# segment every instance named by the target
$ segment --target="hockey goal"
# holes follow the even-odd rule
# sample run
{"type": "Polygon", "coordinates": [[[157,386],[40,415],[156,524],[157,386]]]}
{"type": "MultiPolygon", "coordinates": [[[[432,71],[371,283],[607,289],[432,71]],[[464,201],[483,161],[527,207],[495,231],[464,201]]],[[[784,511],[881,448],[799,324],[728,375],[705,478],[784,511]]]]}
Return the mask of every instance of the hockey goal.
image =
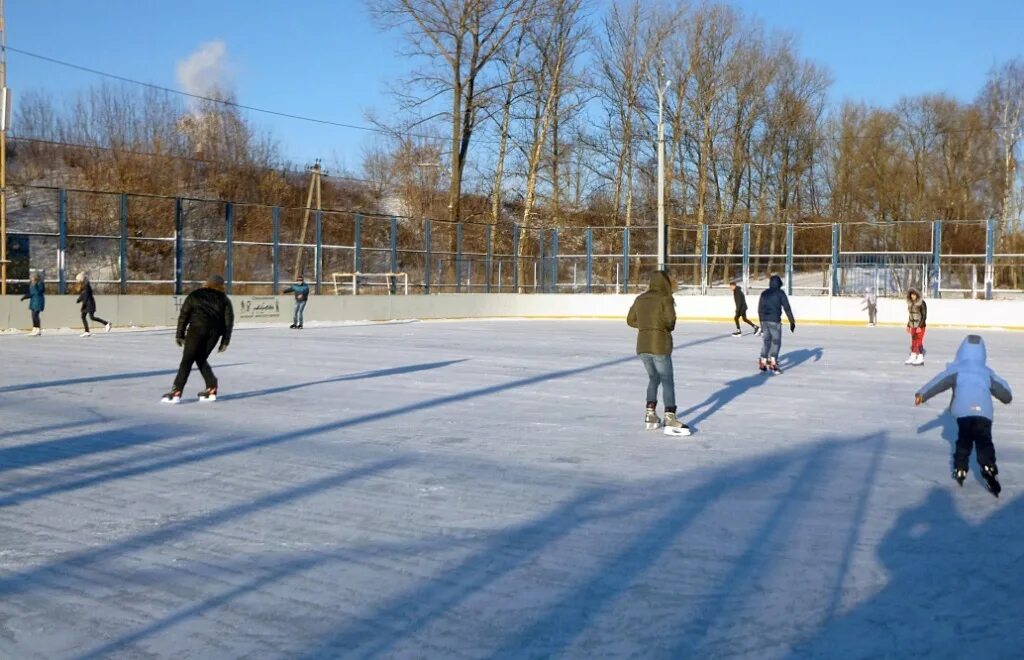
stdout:
{"type": "Polygon", "coordinates": [[[350,292],[353,295],[358,295],[361,286],[372,287],[384,287],[389,295],[397,293],[400,285],[404,296],[409,294],[408,274],[404,272],[380,272],[374,273],[354,272],[332,273],[335,296],[350,292]]]}

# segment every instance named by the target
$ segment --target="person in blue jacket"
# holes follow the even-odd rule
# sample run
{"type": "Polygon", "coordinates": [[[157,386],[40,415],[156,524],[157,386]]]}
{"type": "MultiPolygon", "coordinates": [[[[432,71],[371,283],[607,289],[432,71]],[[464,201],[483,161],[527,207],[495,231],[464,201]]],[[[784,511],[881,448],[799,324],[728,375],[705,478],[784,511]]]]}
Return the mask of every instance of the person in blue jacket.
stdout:
{"type": "Polygon", "coordinates": [[[783,310],[789,321],[791,332],[795,332],[795,322],[787,295],[782,289],[783,282],[780,276],[774,274],[770,277],[769,288],[762,292],[759,299],[758,314],[763,336],[763,344],[759,364],[760,371],[765,372],[770,369],[773,373],[781,373],[778,362],[782,339],[782,325],[781,321],[783,310]]]}
{"type": "Polygon", "coordinates": [[[310,289],[309,285],[305,283],[302,275],[298,275],[294,284],[284,289],[285,293],[293,293],[295,297],[295,305],[293,323],[290,327],[292,329],[303,329],[303,316],[310,289]]]}
{"type": "Polygon", "coordinates": [[[952,389],[953,393],[949,409],[957,421],[958,435],[953,459],[954,465],[953,478],[962,486],[968,471],[970,454],[973,448],[983,477],[992,493],[998,497],[1001,487],[996,477],[998,472],[992,434],[992,427],[994,414],[993,397],[1005,404],[1012,403],[1012,392],[1008,383],[986,365],[987,351],[982,337],[972,334],[965,338],[958,350],[954,362],[948,364],[946,369],[932,379],[915,394],[915,405],[919,405],[948,389],[952,389]]]}
{"type": "Polygon", "coordinates": [[[29,300],[29,308],[31,312],[33,326],[32,335],[35,336],[41,335],[41,325],[40,314],[45,310],[45,285],[38,273],[33,273],[30,278],[29,292],[22,296],[21,300],[29,300]]]}

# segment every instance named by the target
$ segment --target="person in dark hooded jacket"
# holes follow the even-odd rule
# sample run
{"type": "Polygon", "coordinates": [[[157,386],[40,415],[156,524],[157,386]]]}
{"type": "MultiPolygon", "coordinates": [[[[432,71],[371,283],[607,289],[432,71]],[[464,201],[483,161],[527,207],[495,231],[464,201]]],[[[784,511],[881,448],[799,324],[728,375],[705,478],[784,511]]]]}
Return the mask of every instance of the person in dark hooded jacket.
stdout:
{"type": "Polygon", "coordinates": [[[89,278],[87,273],[81,272],[75,277],[79,285],[80,294],[75,302],[81,303],[81,315],[84,331],[81,337],[89,337],[91,334],[88,322],[88,318],[104,326],[105,332],[109,333],[112,327],[110,323],[96,315],[97,306],[89,278]]]}
{"type": "Polygon", "coordinates": [[[658,388],[661,387],[665,405],[664,433],[668,435],[689,435],[689,428],[677,419],[674,385],[674,374],[671,354],[673,347],[672,334],[676,321],[675,305],[672,293],[672,284],[667,274],[660,270],[651,274],[649,289],[636,298],[627,315],[627,324],[638,330],[636,350],[649,376],[646,401],[645,428],[651,430],[661,427],[663,422],[656,415],[658,388]]]}
{"type": "Polygon", "coordinates": [[[741,319],[753,328],[753,334],[757,334],[760,330],[758,326],[747,318],[748,307],[744,293],[738,282],[734,281],[729,283],[734,296],[735,310],[734,321],[736,329],[733,333],[733,336],[741,336],[742,334],[740,323],[741,319]]]}
{"type": "Polygon", "coordinates": [[[758,314],[763,336],[763,343],[759,363],[759,369],[763,372],[769,369],[777,374],[781,372],[778,362],[782,339],[782,315],[784,311],[790,325],[791,332],[795,332],[796,325],[787,295],[782,289],[783,281],[778,275],[773,274],[770,279],[769,288],[762,292],[759,299],[758,314]]]}
{"type": "Polygon", "coordinates": [[[200,401],[216,401],[218,382],[214,373],[207,360],[219,343],[219,351],[224,352],[230,343],[234,321],[233,306],[228,296],[224,293],[225,281],[220,275],[212,275],[203,287],[189,294],[180,310],[176,335],[177,344],[185,348],[172,390],[163,396],[162,402],[178,403],[191,371],[193,364],[197,365],[208,389],[199,393],[200,401]]]}

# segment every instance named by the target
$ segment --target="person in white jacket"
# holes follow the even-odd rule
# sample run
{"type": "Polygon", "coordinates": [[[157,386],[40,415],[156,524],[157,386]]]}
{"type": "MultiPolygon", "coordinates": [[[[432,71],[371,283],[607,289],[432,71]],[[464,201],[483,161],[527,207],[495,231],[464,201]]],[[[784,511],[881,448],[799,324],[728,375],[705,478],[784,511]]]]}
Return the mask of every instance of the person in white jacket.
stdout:
{"type": "Polygon", "coordinates": [[[1008,383],[986,365],[987,351],[982,337],[972,334],[965,338],[957,352],[955,361],[948,364],[946,369],[930,381],[915,394],[915,405],[919,405],[948,389],[954,390],[949,411],[957,419],[958,435],[953,461],[954,467],[953,477],[962,485],[968,471],[969,459],[973,447],[983,477],[994,495],[998,496],[1001,487],[996,477],[998,473],[992,435],[992,423],[994,412],[992,396],[1007,405],[1012,401],[1012,393],[1008,383]]]}

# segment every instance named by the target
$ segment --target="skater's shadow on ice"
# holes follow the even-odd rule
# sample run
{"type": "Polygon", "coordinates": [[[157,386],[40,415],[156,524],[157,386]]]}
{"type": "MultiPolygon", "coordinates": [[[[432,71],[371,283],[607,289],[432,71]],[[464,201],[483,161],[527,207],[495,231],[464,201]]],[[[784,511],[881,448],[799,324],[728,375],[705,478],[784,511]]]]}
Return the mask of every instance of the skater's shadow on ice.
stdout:
{"type": "MultiPolygon", "coordinates": [[[[695,430],[699,424],[706,421],[728,404],[753,389],[765,384],[770,380],[770,376],[757,372],[750,375],[727,382],[724,387],[710,395],[706,400],[682,412],[680,416],[695,430]],[[703,411],[691,419],[686,417],[698,411],[703,411]]],[[[787,353],[780,358],[780,368],[785,372],[812,360],[816,362],[821,360],[824,350],[821,346],[813,349],[801,349],[787,353]]]]}
{"type": "Polygon", "coordinates": [[[378,370],[355,373],[323,379],[259,390],[217,396],[221,400],[237,400],[282,393],[304,388],[334,383],[392,376],[441,368],[467,361],[467,358],[460,359],[409,365],[378,370]]]}
{"type": "MultiPolygon", "coordinates": [[[[998,508],[976,524],[962,517],[950,492],[960,493],[956,488],[934,488],[921,504],[902,513],[878,546],[877,558],[889,577],[883,589],[845,614],[828,618],[813,636],[794,647],[791,658],[824,658],[842,656],[862,658],[889,657],[1019,657],[1024,641],[1020,620],[1019,585],[1024,576],[1016,546],[1024,527],[1024,498],[1019,497],[998,508]]],[[[971,498],[961,508],[980,509],[977,499],[971,498]]],[[[998,502],[990,496],[978,493],[988,505],[998,502]]]]}
{"type": "MultiPolygon", "coordinates": [[[[8,393],[21,391],[83,384],[146,378],[161,376],[175,375],[178,369],[171,369],[98,375],[78,378],[36,382],[11,385],[0,387],[0,393],[8,393]]],[[[218,369],[245,365],[249,363],[228,363],[230,364],[216,365],[218,369]]]]}

